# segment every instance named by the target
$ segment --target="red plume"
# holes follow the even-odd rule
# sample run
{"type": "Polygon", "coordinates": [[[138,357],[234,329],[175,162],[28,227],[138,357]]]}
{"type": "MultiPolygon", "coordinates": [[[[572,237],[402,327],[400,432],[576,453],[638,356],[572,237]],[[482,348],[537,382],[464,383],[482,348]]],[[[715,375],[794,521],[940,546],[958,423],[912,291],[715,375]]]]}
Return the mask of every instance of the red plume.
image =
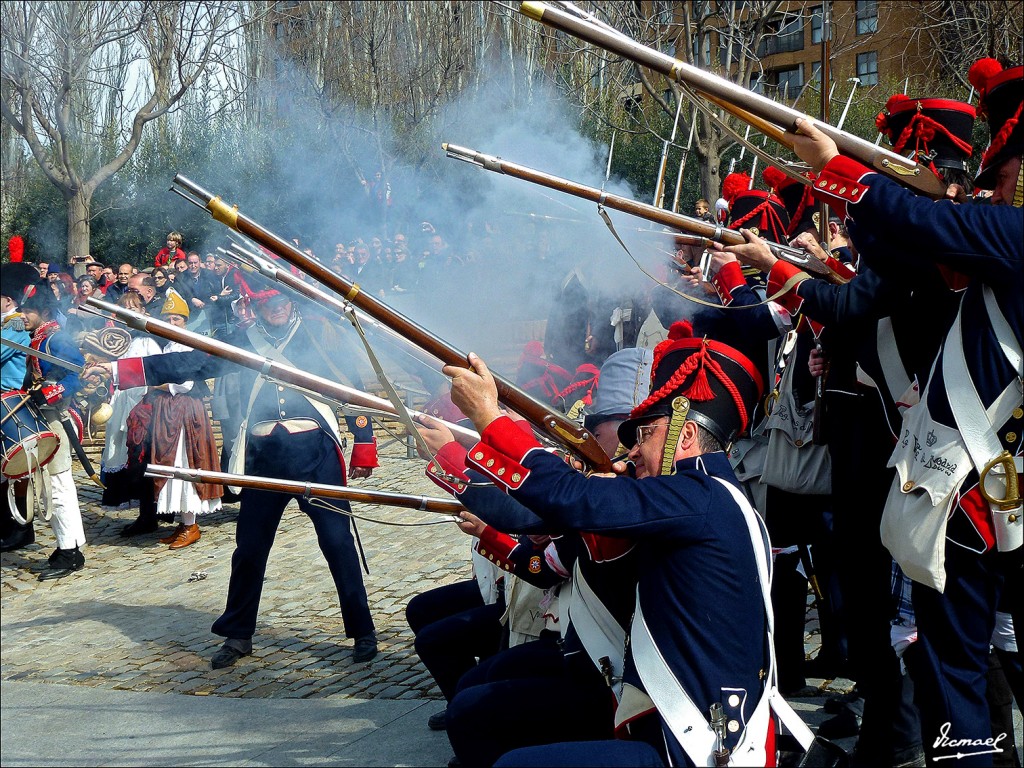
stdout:
{"type": "Polygon", "coordinates": [[[996,59],[990,58],[981,58],[970,67],[968,75],[969,82],[982,94],[986,92],[990,79],[1003,71],[1003,67],[996,59]]]}
{"type": "Polygon", "coordinates": [[[15,263],[22,262],[24,254],[24,242],[22,237],[18,235],[10,237],[8,245],[10,257],[10,262],[15,263]]]}
{"type": "Polygon", "coordinates": [[[889,113],[902,102],[911,100],[906,94],[898,93],[890,97],[887,101],[885,107],[885,111],[889,113]]]}
{"type": "Polygon", "coordinates": [[[693,337],[693,330],[692,323],[687,320],[673,322],[668,332],[668,340],[677,340],[693,337]]]}
{"type": "Polygon", "coordinates": [[[749,189],[751,180],[749,175],[742,173],[731,173],[725,177],[722,186],[722,197],[731,204],[733,200],[736,196],[749,189]]]}
{"type": "Polygon", "coordinates": [[[782,171],[775,167],[770,165],[765,167],[762,173],[762,178],[771,190],[776,191],[781,189],[788,177],[782,171]]]}

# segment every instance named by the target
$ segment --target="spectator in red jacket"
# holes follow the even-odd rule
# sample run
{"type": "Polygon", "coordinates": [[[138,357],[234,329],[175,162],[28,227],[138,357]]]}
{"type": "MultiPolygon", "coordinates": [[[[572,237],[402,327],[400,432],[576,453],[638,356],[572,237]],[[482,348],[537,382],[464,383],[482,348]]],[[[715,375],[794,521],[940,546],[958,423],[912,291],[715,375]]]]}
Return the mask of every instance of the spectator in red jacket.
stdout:
{"type": "Polygon", "coordinates": [[[172,232],[167,235],[166,246],[159,251],[156,256],[154,262],[154,267],[161,267],[168,266],[170,262],[179,259],[185,259],[186,255],[181,246],[183,238],[180,232],[172,232]]]}

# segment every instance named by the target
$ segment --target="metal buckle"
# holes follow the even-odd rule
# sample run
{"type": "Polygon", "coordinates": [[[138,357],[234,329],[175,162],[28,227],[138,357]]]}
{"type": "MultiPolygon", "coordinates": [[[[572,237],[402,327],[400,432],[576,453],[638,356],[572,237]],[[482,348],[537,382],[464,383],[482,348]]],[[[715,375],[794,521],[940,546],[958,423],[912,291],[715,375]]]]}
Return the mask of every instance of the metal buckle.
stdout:
{"type": "Polygon", "coordinates": [[[989,462],[979,473],[979,490],[983,497],[991,504],[1000,510],[1007,511],[1021,506],[1023,501],[1020,491],[1019,478],[1016,468],[1014,458],[1007,449],[989,462]],[[995,467],[1001,467],[1005,470],[1006,495],[1004,499],[993,498],[986,489],[986,478],[995,467]]]}

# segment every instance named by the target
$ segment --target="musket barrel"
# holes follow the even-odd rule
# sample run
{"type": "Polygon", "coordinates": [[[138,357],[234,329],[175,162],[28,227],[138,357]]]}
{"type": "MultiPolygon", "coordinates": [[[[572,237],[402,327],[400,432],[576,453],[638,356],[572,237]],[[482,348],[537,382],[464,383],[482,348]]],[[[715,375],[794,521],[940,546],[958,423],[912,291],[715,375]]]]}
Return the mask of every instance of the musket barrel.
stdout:
{"type": "MultiPolygon", "coordinates": [[[[741,233],[715,224],[607,192],[533,169],[467,148],[447,143],[442,146],[449,155],[462,159],[491,171],[514,177],[598,203],[607,207],[730,245],[738,245],[747,242],[741,233]]],[[[841,284],[847,280],[805,251],[785,245],[768,242],[769,247],[776,257],[794,264],[833,283],[841,284]]]]}
{"type": "MultiPolygon", "coordinates": [[[[526,16],[658,72],[675,81],[686,84],[698,91],[727,101],[746,111],[791,131],[795,129],[797,120],[808,118],[806,114],[710,73],[633,40],[620,32],[597,25],[542,2],[527,0],[521,3],[520,12],[526,16]]],[[[917,191],[939,198],[945,194],[945,185],[933,172],[921,165],[821,121],[815,121],[816,127],[834,140],[841,152],[917,191]]]]}
{"type": "MultiPolygon", "coordinates": [[[[176,327],[168,323],[136,313],[89,296],[88,303],[109,312],[117,319],[138,330],[181,343],[192,348],[254,370],[263,375],[321,395],[334,401],[397,416],[395,408],[390,401],[275,361],[219,340],[176,327]]],[[[462,444],[472,445],[480,439],[475,431],[447,422],[443,422],[462,444]]],[[[410,409],[409,413],[415,417],[425,415],[410,409]]]]}
{"type": "Polygon", "coordinates": [[[414,509],[442,514],[453,515],[465,510],[463,505],[451,499],[421,496],[392,492],[270,478],[151,464],[147,466],[145,475],[149,477],[182,479],[190,482],[216,484],[321,498],[325,498],[414,509]]]}
{"type": "MultiPolygon", "coordinates": [[[[230,207],[219,198],[178,173],[173,182],[202,200],[213,217],[233,229],[247,236],[341,295],[344,299],[386,325],[445,364],[463,367],[468,367],[468,355],[415,323],[345,278],[305,254],[295,246],[238,211],[237,206],[230,207]]],[[[493,374],[500,402],[526,418],[531,424],[596,470],[610,471],[610,461],[592,434],[573,421],[544,404],[502,377],[493,374]]]]}

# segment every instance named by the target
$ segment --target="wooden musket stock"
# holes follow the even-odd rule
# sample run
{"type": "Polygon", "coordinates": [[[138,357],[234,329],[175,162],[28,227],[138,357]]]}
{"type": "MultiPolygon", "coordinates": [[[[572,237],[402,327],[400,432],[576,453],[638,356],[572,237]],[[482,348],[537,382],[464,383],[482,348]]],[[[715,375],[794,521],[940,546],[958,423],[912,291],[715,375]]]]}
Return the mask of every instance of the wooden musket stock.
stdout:
{"type": "MultiPolygon", "coordinates": [[[[450,157],[465,161],[493,172],[507,175],[582,198],[641,218],[695,234],[704,238],[728,245],[738,245],[746,242],[744,236],[739,232],[695,218],[643,203],[536,170],[470,149],[450,144],[441,144],[443,148],[450,157]]],[[[793,264],[809,273],[840,285],[848,281],[805,250],[766,241],[769,248],[775,257],[793,264]]]]}
{"type": "Polygon", "coordinates": [[[146,477],[179,479],[195,483],[207,483],[313,497],[407,508],[454,516],[466,508],[458,502],[449,499],[403,494],[392,492],[270,478],[150,464],[146,467],[146,477]]]}
{"type": "MultiPolygon", "coordinates": [[[[180,343],[194,349],[229,361],[255,371],[264,376],[316,394],[332,401],[397,416],[395,408],[390,401],[327,379],[269,359],[249,351],[206,336],[182,329],[167,323],[94,298],[90,296],[86,302],[110,313],[118,320],[137,330],[180,343]]],[[[447,422],[443,422],[461,444],[472,446],[480,439],[475,431],[447,422]]],[[[411,409],[410,414],[414,417],[426,415],[411,409]]]]}
{"type": "MultiPolygon", "coordinates": [[[[277,235],[238,211],[237,206],[231,208],[219,198],[178,173],[173,181],[200,200],[215,219],[243,234],[336,292],[349,302],[447,365],[468,368],[468,355],[394,310],[371,294],[361,290],[359,285],[332,271],[277,235]]],[[[504,405],[520,414],[550,439],[597,471],[611,471],[610,461],[592,434],[573,421],[544,404],[502,377],[492,373],[497,386],[498,398],[504,405]]]]}
{"type": "MultiPolygon", "coordinates": [[[[633,62],[658,72],[673,80],[687,85],[699,92],[719,99],[789,131],[795,131],[797,119],[809,119],[806,114],[768,98],[754,93],[746,88],[636,42],[620,32],[592,22],[545,3],[527,0],[521,3],[520,12],[524,15],[633,62]]],[[[818,129],[834,140],[840,152],[910,188],[935,198],[944,197],[946,185],[928,168],[821,121],[813,121],[818,129]]]]}

